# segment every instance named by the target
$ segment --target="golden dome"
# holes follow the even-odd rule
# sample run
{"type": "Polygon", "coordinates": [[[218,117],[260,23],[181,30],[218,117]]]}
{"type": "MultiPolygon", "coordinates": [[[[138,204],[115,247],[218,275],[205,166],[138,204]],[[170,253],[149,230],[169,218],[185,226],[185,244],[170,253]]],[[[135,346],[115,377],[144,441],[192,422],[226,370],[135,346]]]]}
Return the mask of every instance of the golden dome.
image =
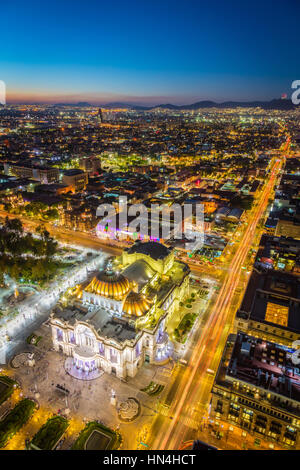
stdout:
{"type": "Polygon", "coordinates": [[[130,288],[130,284],[127,278],[125,278],[122,274],[118,274],[111,272],[106,272],[100,273],[92,279],[91,283],[87,286],[86,291],[106,297],[114,298],[116,300],[120,300],[129,292],[130,288]]]}
{"type": "Polygon", "coordinates": [[[140,317],[147,313],[151,306],[151,302],[141,294],[133,291],[131,291],[127,296],[124,302],[123,307],[123,311],[125,314],[140,317]]]}

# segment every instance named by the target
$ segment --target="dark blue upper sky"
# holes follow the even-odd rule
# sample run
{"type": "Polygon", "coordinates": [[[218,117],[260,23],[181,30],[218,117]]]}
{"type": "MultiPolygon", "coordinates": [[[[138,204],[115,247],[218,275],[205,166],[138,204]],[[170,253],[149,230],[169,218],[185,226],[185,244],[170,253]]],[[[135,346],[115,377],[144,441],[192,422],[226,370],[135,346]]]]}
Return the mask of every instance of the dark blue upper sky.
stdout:
{"type": "Polygon", "coordinates": [[[53,101],[88,100],[92,102],[124,101],[129,102],[152,103],[164,102],[187,103],[203,99],[211,99],[219,101],[230,99],[271,99],[285,92],[289,95],[291,82],[296,79],[300,79],[298,47],[299,36],[300,4],[299,0],[239,0],[207,1],[197,0],[85,0],[32,0],[22,1],[16,0],[1,5],[2,20],[1,31],[0,79],[5,81],[10,99],[39,101],[47,99],[53,101]]]}

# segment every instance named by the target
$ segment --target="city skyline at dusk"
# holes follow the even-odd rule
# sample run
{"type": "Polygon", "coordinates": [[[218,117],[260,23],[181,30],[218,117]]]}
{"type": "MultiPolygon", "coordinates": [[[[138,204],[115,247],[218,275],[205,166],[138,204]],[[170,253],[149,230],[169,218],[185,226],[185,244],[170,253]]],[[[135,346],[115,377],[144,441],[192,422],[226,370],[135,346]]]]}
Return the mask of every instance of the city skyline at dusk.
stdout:
{"type": "Polygon", "coordinates": [[[283,5],[280,1],[250,2],[218,2],[212,6],[191,0],[185,5],[177,1],[151,2],[151,7],[137,1],[107,3],[91,1],[88,9],[81,1],[49,2],[42,3],[32,0],[26,3],[19,1],[2,6],[3,17],[12,21],[14,25],[13,34],[8,20],[3,23],[0,35],[5,46],[2,51],[0,64],[1,80],[6,82],[8,103],[42,102],[46,103],[86,101],[96,104],[119,102],[152,105],[163,103],[188,104],[201,100],[226,101],[270,100],[279,97],[284,93],[290,96],[292,80],[297,79],[297,36],[299,4],[290,0],[283,5]]]}

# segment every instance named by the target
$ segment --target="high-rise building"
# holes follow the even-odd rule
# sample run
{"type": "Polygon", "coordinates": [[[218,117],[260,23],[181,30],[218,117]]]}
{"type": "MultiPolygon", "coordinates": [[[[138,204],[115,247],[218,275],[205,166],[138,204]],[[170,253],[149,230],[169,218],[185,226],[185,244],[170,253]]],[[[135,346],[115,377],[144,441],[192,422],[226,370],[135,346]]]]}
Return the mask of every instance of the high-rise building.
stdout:
{"type": "Polygon", "coordinates": [[[101,124],[102,123],[104,122],[102,110],[100,107],[98,111],[98,116],[100,120],[101,124]]]}

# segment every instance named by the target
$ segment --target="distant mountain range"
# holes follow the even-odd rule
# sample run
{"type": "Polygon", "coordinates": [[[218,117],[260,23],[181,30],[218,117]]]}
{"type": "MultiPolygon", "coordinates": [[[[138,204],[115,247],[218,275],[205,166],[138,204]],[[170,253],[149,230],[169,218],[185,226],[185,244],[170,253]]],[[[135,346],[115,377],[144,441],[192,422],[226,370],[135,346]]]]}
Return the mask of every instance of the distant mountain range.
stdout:
{"type": "MultiPolygon", "coordinates": [[[[274,99],[270,101],[259,101],[241,102],[229,101],[221,103],[217,103],[213,101],[200,101],[192,104],[186,105],[161,104],[153,106],[147,106],[137,105],[119,102],[107,103],[98,107],[101,107],[113,109],[118,108],[124,108],[136,110],[153,110],[157,109],[184,110],[197,110],[206,108],[231,109],[240,107],[245,108],[254,108],[259,107],[266,110],[291,110],[297,108],[290,99],[274,99]]],[[[77,103],[58,103],[52,106],[92,107],[96,106],[86,102],[79,102],[77,103]]]]}
{"type": "Polygon", "coordinates": [[[57,107],[65,107],[69,106],[74,107],[94,107],[97,105],[93,105],[87,102],[79,102],[77,103],[57,103],[52,106],[57,107]]]}

